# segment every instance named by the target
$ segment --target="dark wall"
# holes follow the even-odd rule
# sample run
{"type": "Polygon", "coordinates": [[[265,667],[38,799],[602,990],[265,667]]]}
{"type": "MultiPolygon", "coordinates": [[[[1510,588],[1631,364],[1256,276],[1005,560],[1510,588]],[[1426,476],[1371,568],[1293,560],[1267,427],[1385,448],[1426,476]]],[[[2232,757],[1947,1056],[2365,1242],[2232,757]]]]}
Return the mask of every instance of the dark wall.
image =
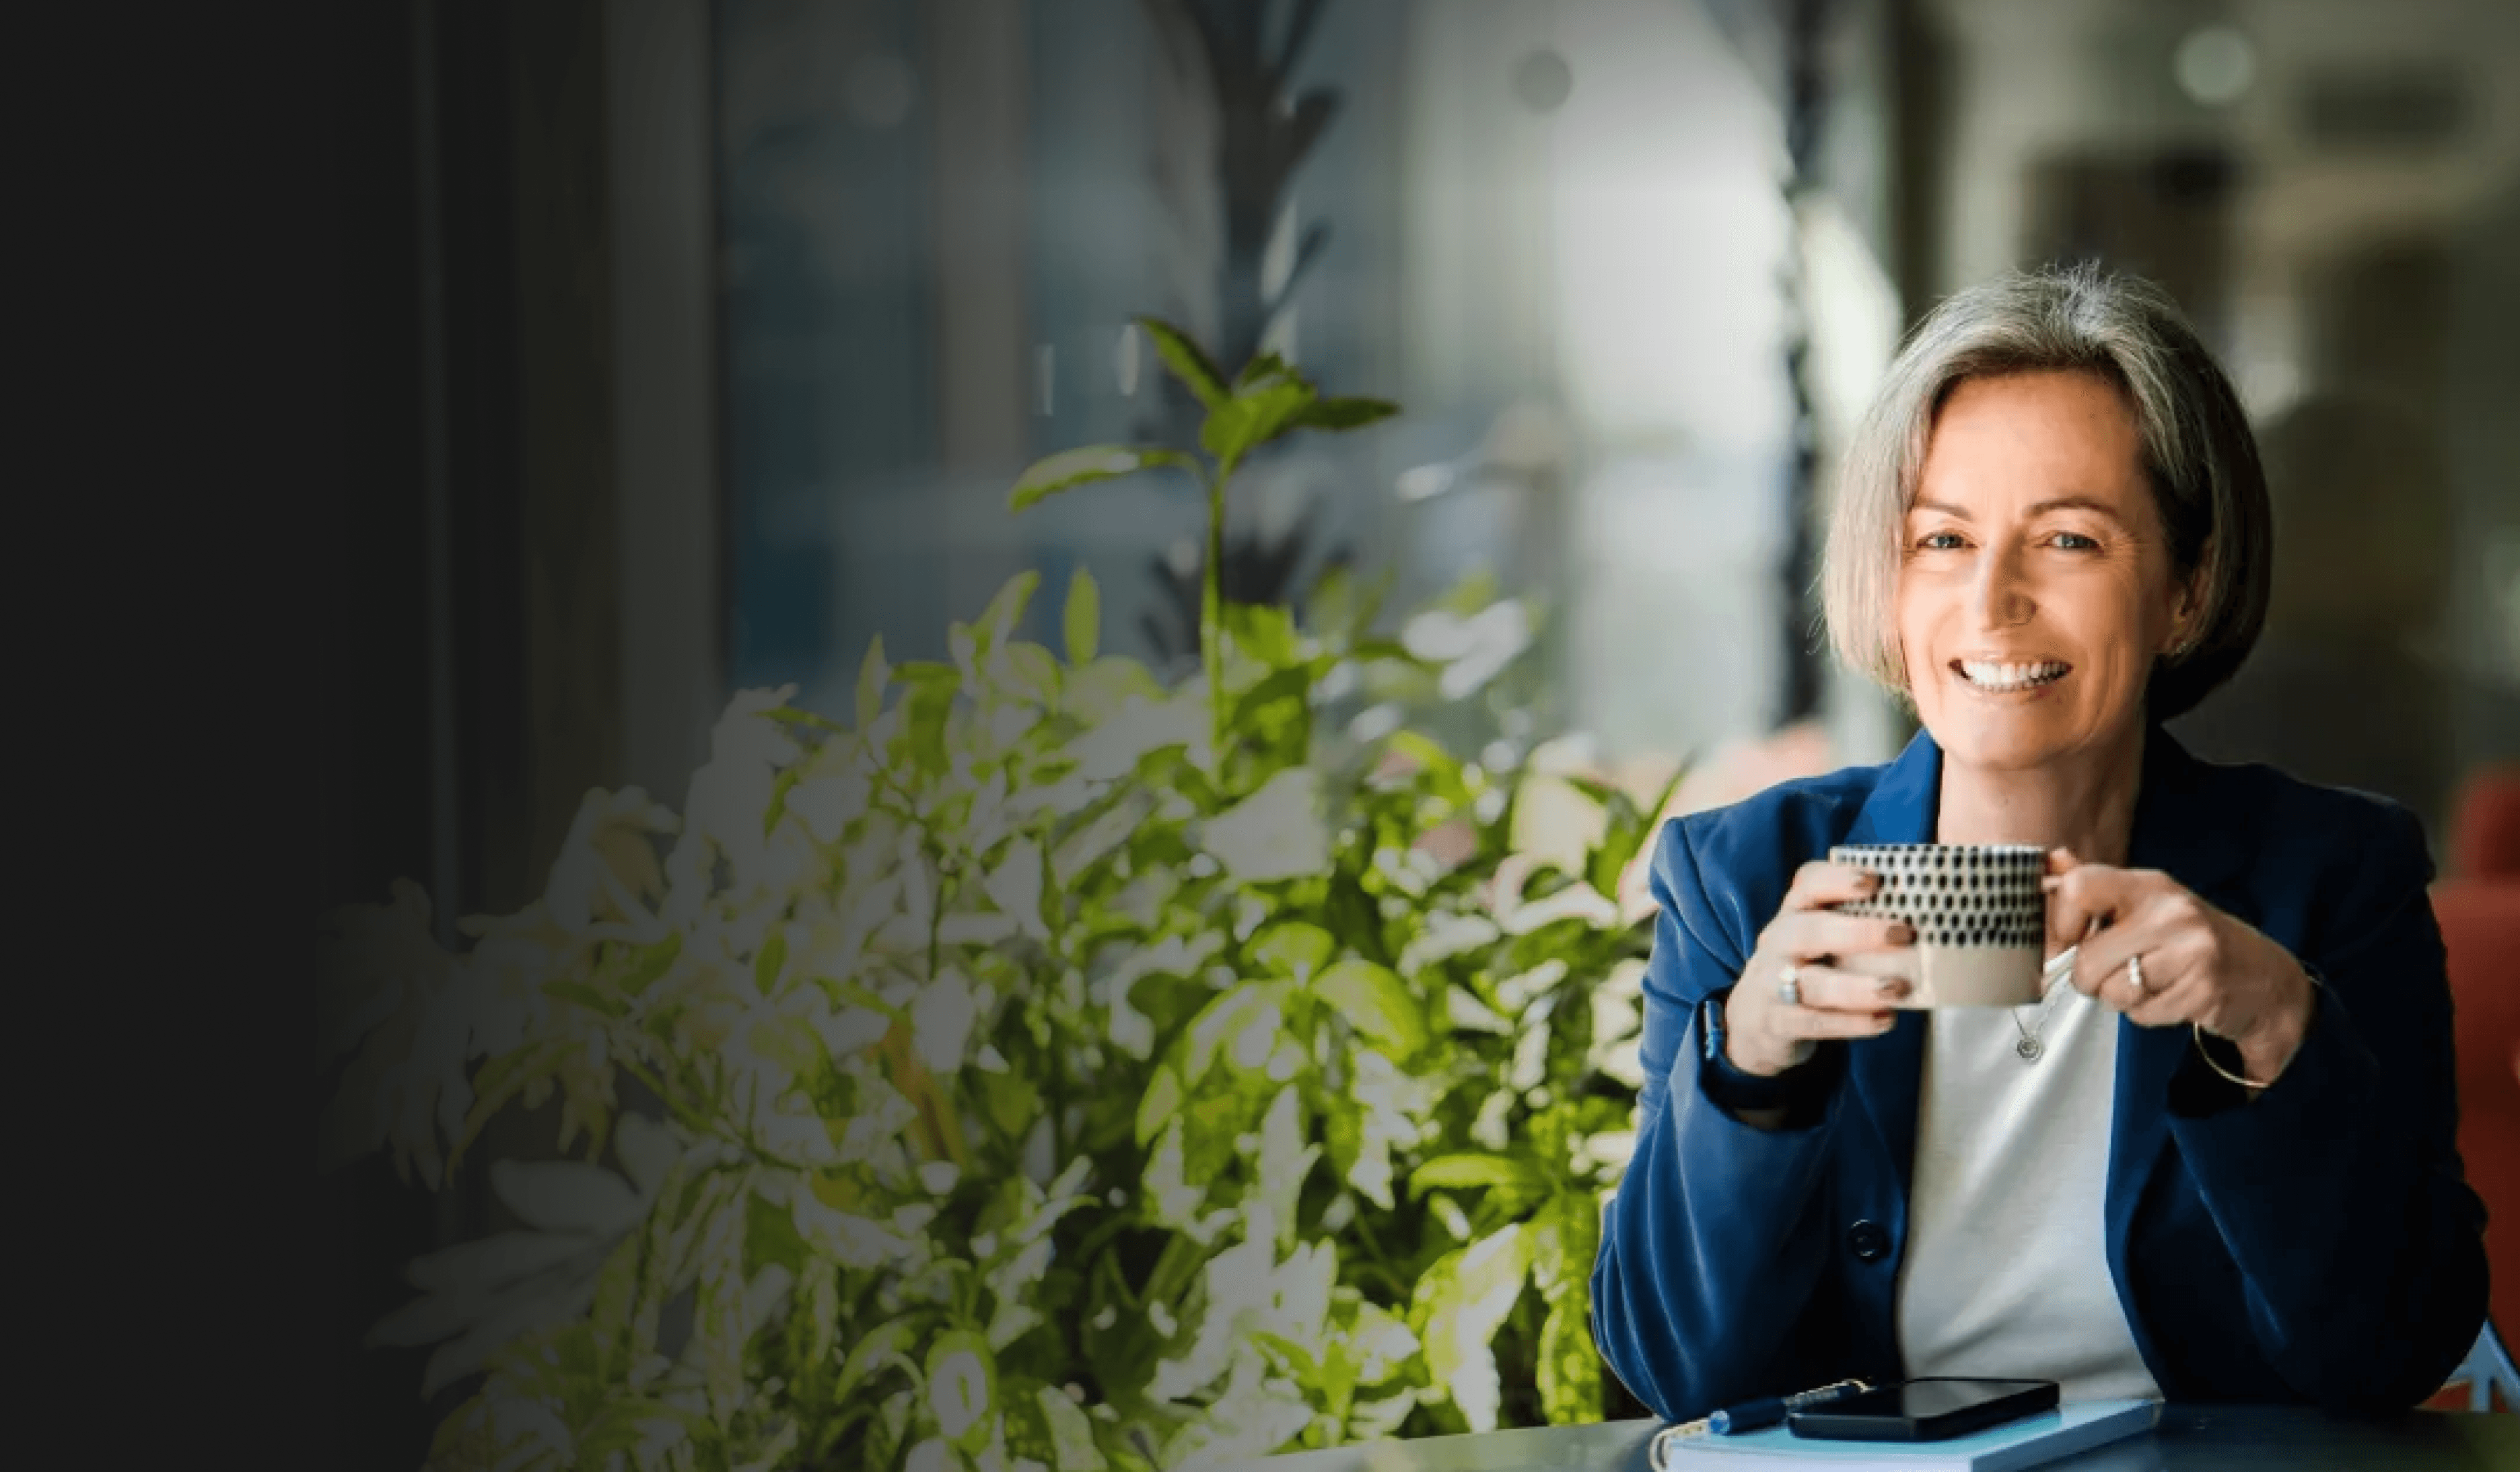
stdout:
{"type": "MultiPolygon", "coordinates": [[[[331,548],[314,630],[325,725],[313,744],[320,793],[319,904],[380,903],[397,877],[425,885],[442,915],[516,911],[534,896],[584,789],[619,781],[618,678],[603,10],[598,0],[514,6],[482,0],[343,7],[337,21],[338,199],[344,263],[341,370],[347,469],[324,509],[331,548]]],[[[422,1351],[363,1350],[365,1330],[410,1296],[399,1268],[413,1257],[497,1225],[472,1172],[435,1194],[397,1180],[386,1161],[371,1158],[320,1181],[326,1440],[334,1466],[417,1467],[433,1418],[469,1387],[421,1401],[422,1351]]]]}
{"type": "MultiPolygon", "coordinates": [[[[312,747],[319,775],[319,905],[381,901],[394,876],[427,882],[432,869],[426,525],[411,17],[406,6],[344,7],[335,18],[341,43],[337,65],[338,176],[328,182],[339,201],[342,259],[340,391],[347,455],[343,479],[321,504],[334,555],[316,559],[325,579],[320,607],[310,619],[325,724],[312,747]]],[[[321,1345],[316,1359],[322,1461],[333,1466],[417,1467],[427,1448],[418,1353],[362,1353],[363,1333],[400,1299],[397,1264],[434,1245],[430,1202],[375,1159],[317,1182],[321,1345]]],[[[317,1100],[330,1097],[335,1081],[321,1079],[317,1100]]]]}

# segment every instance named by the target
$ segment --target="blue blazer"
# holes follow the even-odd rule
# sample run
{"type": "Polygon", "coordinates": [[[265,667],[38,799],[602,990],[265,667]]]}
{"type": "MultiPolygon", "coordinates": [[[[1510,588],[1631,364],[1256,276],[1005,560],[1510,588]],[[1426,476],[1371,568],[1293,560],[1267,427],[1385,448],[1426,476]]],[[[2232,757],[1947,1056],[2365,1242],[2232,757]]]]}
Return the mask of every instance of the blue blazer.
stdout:
{"type": "MultiPolygon", "coordinates": [[[[2279,1079],[2252,1102],[2201,1067],[2186,1027],[2146,1029],[2121,1018],[2103,1227],[2108,1267],[2146,1367],[2169,1400],[2409,1406],[2436,1392],[2475,1340],[2486,1307],[2483,1212],[2458,1160],[2451,1007],[2442,946],[2426,889],[2432,869],[2416,820],[2387,800],[2307,784],[2264,767],[2206,765],[2155,727],[2149,730],[2128,863],[2161,870],[2290,950],[2324,984],[2302,1047],[2279,1079]]],[[[1698,1004],[1731,989],[1799,866],[1837,844],[1932,840],[1942,754],[1921,733],[1894,763],[1780,784],[1738,804],[1663,825],[1650,866],[1659,917],[1646,977],[1639,1142],[1606,1217],[1593,1280],[1596,1339],[1613,1372],[1656,1414],[1689,1420],[1720,1405],[1858,1376],[1877,1383],[1903,1377],[1893,1303],[1905,1242],[1926,1015],[1906,1011],[1889,1034],[1844,1045],[1843,1071],[1808,1126],[1768,1132],[1741,1124],[1706,1094],[1698,1004]]]]}

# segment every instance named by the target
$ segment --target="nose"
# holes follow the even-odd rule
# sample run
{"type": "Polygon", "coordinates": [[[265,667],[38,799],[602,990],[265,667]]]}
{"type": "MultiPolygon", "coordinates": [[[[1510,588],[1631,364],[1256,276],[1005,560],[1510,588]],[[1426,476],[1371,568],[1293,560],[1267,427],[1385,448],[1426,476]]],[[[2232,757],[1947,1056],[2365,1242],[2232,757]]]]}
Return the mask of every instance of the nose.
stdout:
{"type": "Polygon", "coordinates": [[[2018,550],[2006,547],[1991,548],[1980,558],[1970,589],[1971,615],[1981,632],[2019,626],[2030,618],[2036,606],[2018,550]]]}

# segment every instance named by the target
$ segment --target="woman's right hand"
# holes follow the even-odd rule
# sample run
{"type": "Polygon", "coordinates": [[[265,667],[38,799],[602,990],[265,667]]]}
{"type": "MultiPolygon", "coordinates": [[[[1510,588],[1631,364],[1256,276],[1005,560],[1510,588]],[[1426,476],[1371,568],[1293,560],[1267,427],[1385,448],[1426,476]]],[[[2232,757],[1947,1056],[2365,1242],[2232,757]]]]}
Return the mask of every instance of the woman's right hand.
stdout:
{"type": "Polygon", "coordinates": [[[1890,950],[1913,943],[1913,930],[1905,921],[1836,914],[1827,907],[1870,897],[1879,884],[1875,875],[1852,867],[1815,860],[1800,867],[1776,917],[1765,928],[1725,1007],[1728,1059],[1742,1072],[1770,1078],[1809,1059],[1820,1040],[1869,1037],[1888,1032],[1896,1020],[1890,1004],[1911,991],[1911,982],[1841,969],[1832,962],[1853,954],[1890,950]],[[1789,1005],[1779,993],[1789,965],[1800,1000],[1789,1005]]]}

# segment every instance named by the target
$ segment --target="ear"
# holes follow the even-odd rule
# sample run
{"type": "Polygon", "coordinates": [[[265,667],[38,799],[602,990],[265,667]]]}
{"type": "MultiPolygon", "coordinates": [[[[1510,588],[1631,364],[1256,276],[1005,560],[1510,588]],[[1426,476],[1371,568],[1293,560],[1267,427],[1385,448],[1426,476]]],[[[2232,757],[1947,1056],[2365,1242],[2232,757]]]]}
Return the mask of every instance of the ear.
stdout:
{"type": "Polygon", "coordinates": [[[2210,541],[2200,554],[2196,564],[2185,577],[2176,580],[2173,591],[2172,620],[2162,652],[2175,657],[2186,653],[2199,639],[2204,618],[2208,571],[2212,558],[2212,545],[2210,541]]]}

